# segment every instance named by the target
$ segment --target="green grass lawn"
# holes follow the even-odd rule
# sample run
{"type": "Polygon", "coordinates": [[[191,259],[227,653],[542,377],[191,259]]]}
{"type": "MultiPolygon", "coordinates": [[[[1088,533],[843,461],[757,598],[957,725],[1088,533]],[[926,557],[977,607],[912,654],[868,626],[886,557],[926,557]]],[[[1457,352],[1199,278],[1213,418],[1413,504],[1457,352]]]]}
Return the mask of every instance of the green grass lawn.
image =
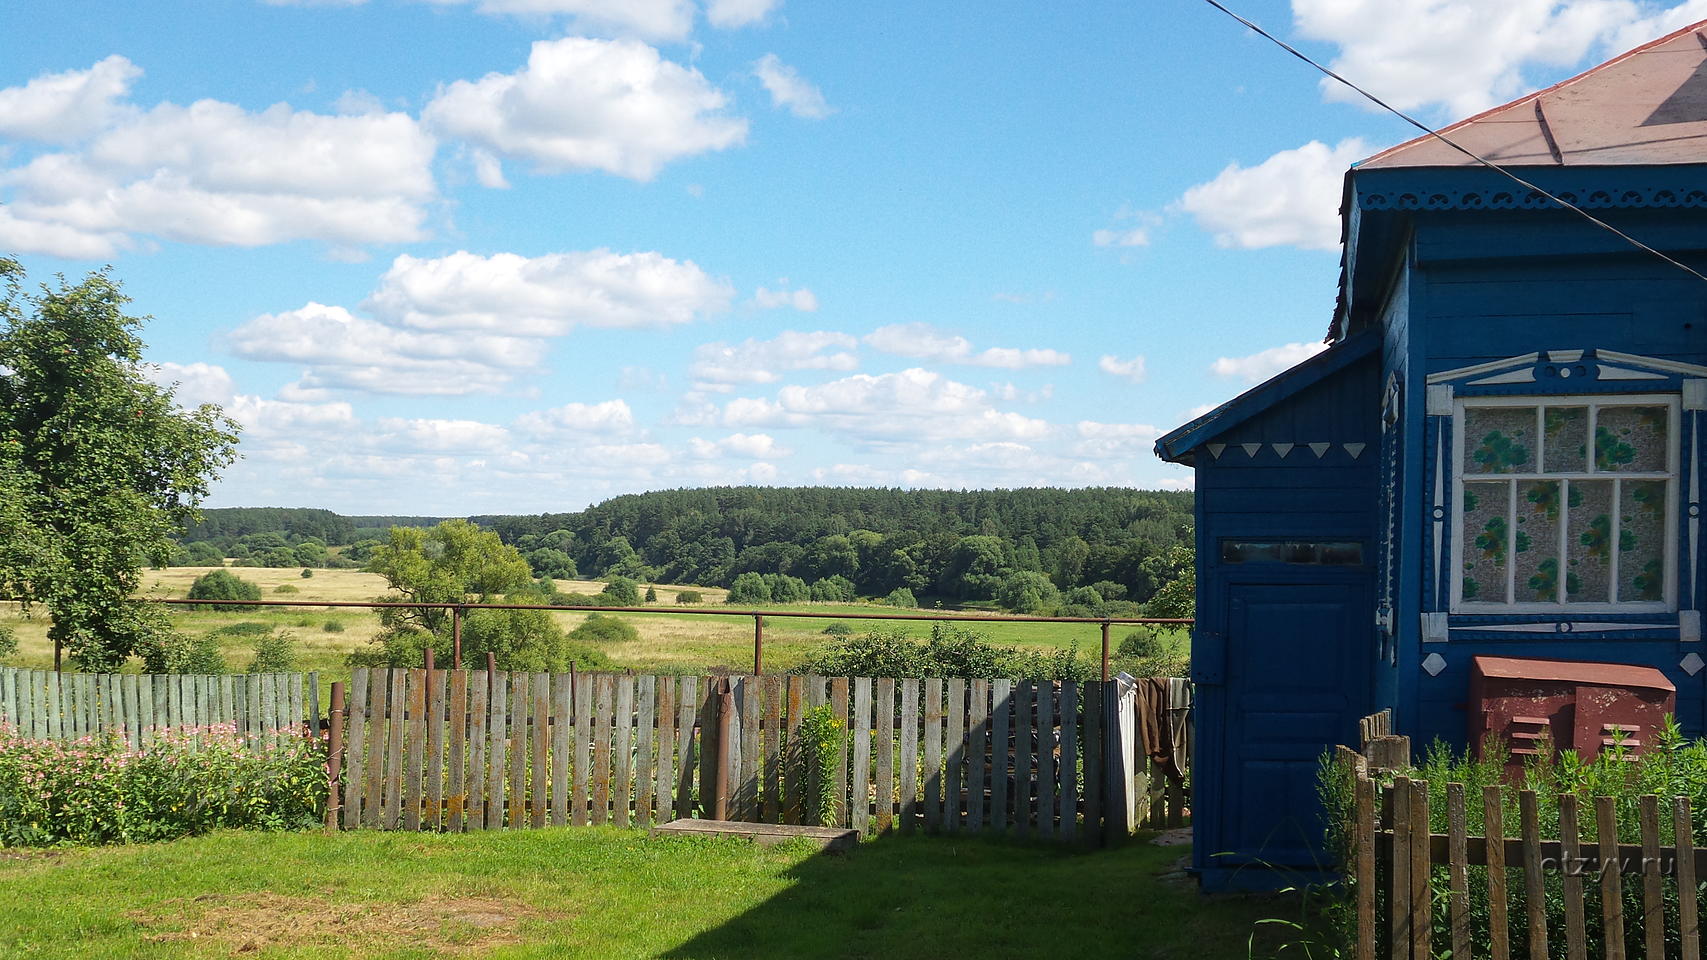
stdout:
{"type": "Polygon", "coordinates": [[[656,838],[616,828],[569,828],[485,834],[348,833],[340,835],[223,833],[165,844],[56,851],[0,851],[0,956],[25,958],[375,957],[802,958],[1222,958],[1244,957],[1257,919],[1289,912],[1284,901],[1204,898],[1187,881],[1164,879],[1187,849],[1137,842],[1090,852],[997,839],[891,836],[867,842],[849,855],[823,855],[798,844],[762,848],[738,839],[656,838]]]}

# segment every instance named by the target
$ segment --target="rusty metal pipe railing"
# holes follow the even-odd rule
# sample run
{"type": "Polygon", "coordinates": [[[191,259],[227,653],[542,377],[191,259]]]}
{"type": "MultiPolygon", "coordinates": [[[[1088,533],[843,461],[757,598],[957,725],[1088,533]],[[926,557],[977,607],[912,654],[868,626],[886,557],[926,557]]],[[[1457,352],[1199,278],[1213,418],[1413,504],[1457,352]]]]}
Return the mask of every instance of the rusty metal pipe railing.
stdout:
{"type": "Polygon", "coordinates": [[[751,617],[754,621],[754,674],[763,674],[763,617],[803,619],[993,623],[1030,623],[1097,624],[1102,628],[1102,679],[1109,679],[1110,629],[1113,624],[1191,626],[1195,618],[1117,617],[1074,617],[945,613],[909,613],[835,612],[744,609],[708,609],[703,607],[558,605],[546,604],[304,600],[196,600],[184,598],[142,598],[150,603],[196,607],[225,606],[446,610],[453,612],[453,667],[461,670],[461,627],[463,617],[468,610],[527,610],[577,612],[624,613],[682,616],[751,617]]]}

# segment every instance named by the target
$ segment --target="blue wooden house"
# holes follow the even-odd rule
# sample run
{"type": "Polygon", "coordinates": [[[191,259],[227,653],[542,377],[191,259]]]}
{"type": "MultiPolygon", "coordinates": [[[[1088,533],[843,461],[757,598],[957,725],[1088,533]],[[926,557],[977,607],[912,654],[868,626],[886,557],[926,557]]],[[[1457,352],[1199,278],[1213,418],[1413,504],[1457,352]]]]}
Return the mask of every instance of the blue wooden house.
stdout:
{"type": "MultiPolygon", "coordinates": [[[[1477,654],[1612,662],[1657,667],[1677,686],[1677,717],[1692,734],[1703,731],[1701,496],[1707,386],[1707,282],[1426,136],[1360,162],[1345,176],[1341,286],[1325,351],[1161,438],[1158,455],[1196,469],[1198,623],[1192,651],[1198,722],[1194,788],[1195,864],[1208,888],[1273,885],[1261,864],[1308,872],[1323,865],[1314,776],[1324,747],[1355,742],[1357,718],[1386,707],[1418,747],[1435,738],[1466,745],[1469,660],[1477,654]]],[[[1707,272],[1707,21],[1651,43],[1572,79],[1446,128],[1445,135],[1669,256],[1707,272]]]]}

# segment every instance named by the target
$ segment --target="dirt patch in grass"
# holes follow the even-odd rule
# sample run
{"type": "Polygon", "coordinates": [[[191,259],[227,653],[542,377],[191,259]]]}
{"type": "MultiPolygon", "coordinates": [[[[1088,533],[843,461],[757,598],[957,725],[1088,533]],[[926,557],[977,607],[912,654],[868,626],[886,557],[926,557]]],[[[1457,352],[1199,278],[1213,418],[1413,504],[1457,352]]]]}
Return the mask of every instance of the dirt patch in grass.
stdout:
{"type": "Polygon", "coordinates": [[[241,895],[209,894],[190,899],[174,899],[126,914],[145,930],[144,940],[162,943],[213,943],[227,948],[234,957],[270,948],[285,949],[326,946],[358,950],[373,950],[409,946],[450,954],[479,955],[495,947],[523,942],[518,930],[523,921],[546,915],[522,903],[492,898],[435,896],[411,903],[335,901],[321,896],[290,896],[264,891],[241,895]]]}

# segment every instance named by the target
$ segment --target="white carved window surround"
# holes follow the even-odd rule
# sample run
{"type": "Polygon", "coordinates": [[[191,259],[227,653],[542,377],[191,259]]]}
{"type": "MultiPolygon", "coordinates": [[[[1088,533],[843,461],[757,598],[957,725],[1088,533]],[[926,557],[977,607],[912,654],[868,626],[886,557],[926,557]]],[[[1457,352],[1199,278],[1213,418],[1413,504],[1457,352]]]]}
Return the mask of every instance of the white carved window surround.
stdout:
{"type": "Polygon", "coordinates": [[[1461,397],[1452,403],[1451,497],[1452,513],[1450,610],[1455,613],[1653,613],[1677,611],[1680,403],[1677,393],[1461,397]]]}

